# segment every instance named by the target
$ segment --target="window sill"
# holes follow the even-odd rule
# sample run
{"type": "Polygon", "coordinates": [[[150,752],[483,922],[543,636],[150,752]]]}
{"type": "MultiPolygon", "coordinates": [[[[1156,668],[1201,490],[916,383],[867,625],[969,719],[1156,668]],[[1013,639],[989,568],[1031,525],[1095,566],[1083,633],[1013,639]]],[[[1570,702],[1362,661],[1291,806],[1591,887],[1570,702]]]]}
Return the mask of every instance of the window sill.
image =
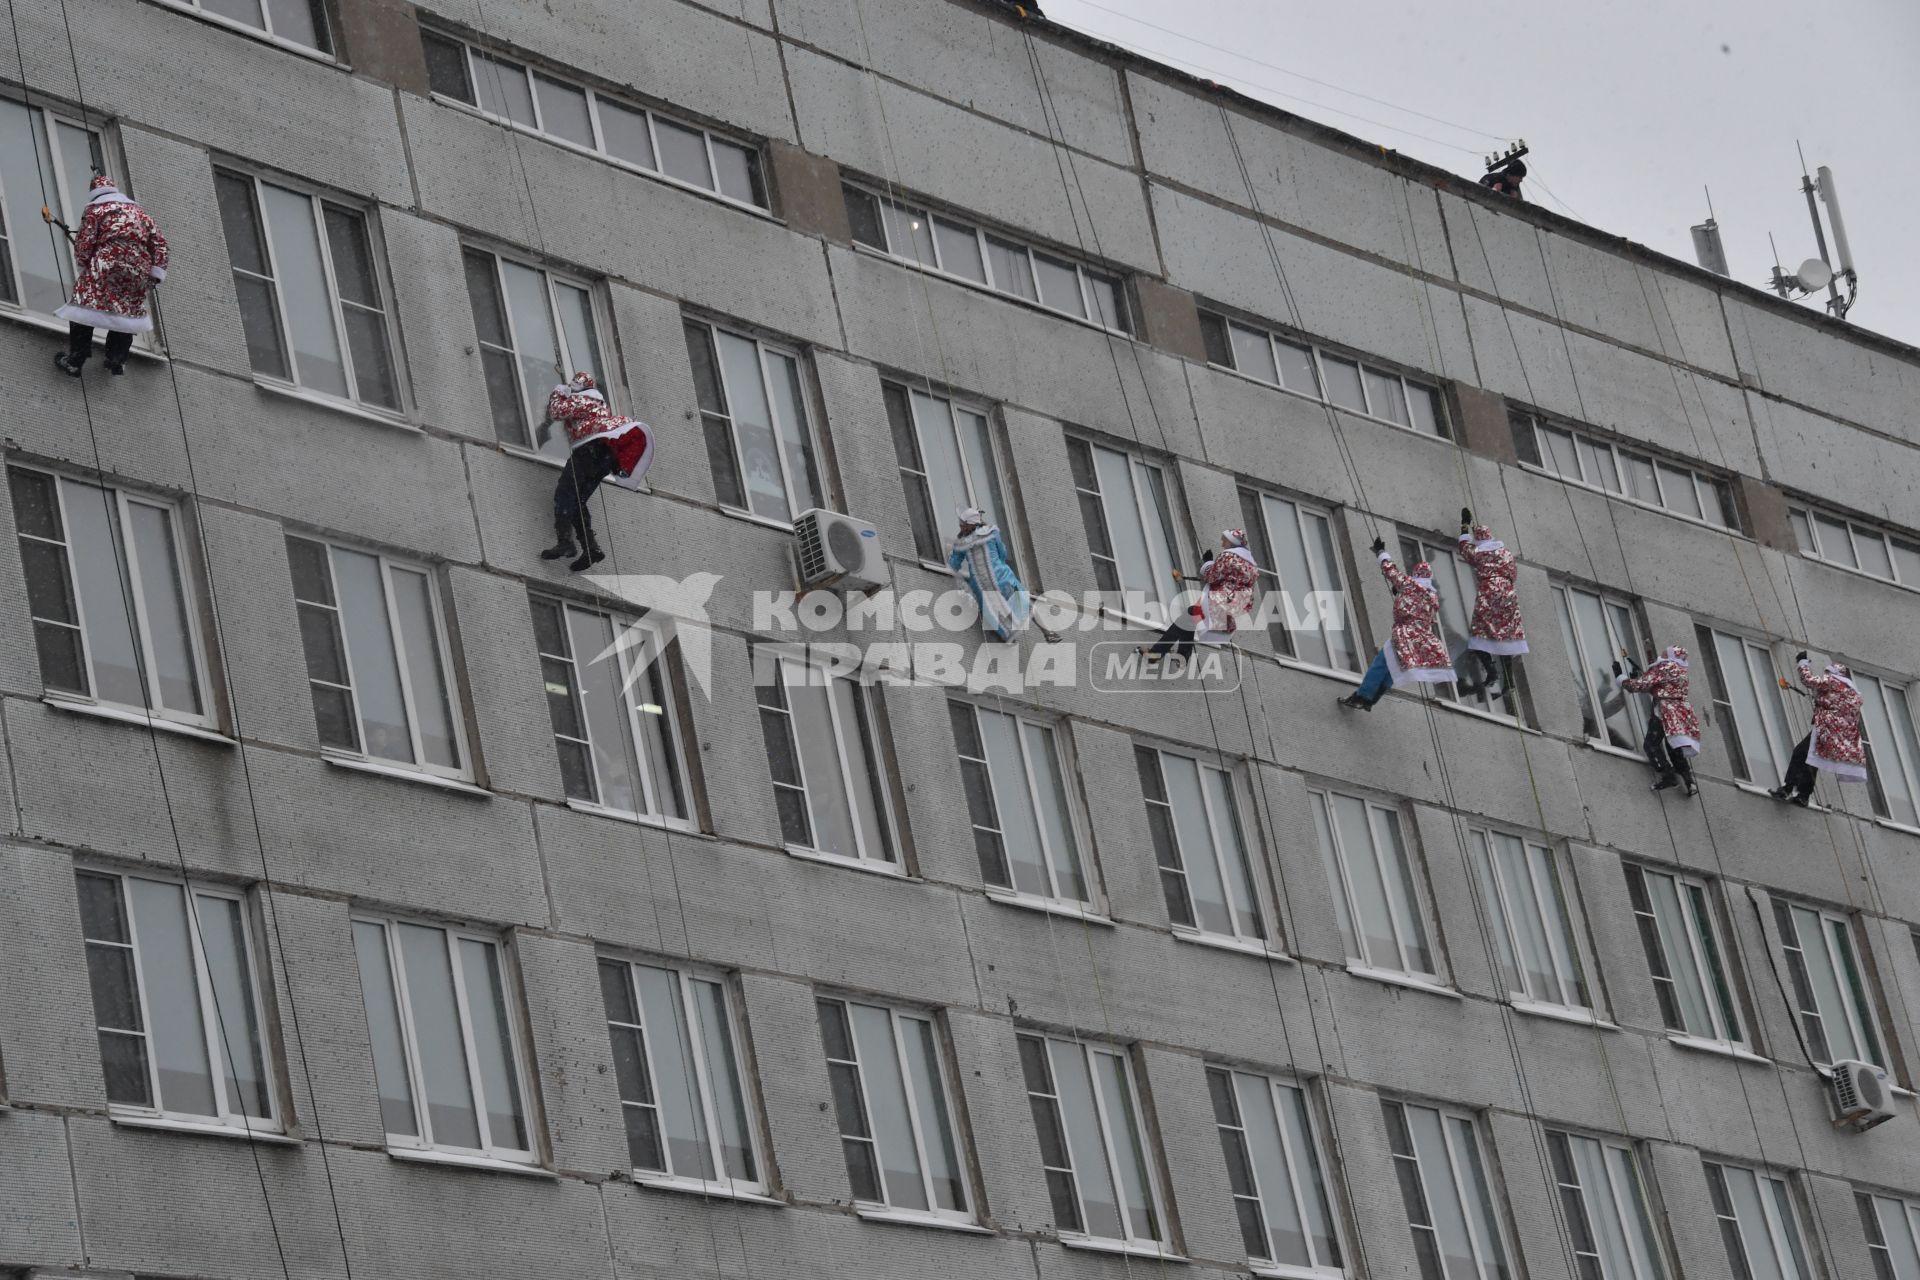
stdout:
{"type": "Polygon", "coordinates": [[[1741,530],[1713,522],[1627,495],[1563,476],[1540,465],[1523,461],[1518,464],[1521,470],[1640,509],[1665,515],[1704,529],[1725,534],[1740,541],[1753,542],[1752,538],[1741,530]]]}
{"type": "Polygon", "coordinates": [[[231,747],[237,745],[234,739],[209,728],[106,705],[78,700],[50,694],[42,698],[43,703],[64,712],[143,727],[231,747]]]}
{"type": "MultiPolygon", "coordinates": [[[[998,289],[983,282],[923,264],[916,260],[856,241],[851,246],[856,253],[883,260],[969,290],[1016,305],[1039,314],[1077,324],[1103,334],[1133,341],[1139,340],[1136,335],[1126,330],[1107,326],[1085,317],[1046,306],[1038,301],[998,289]]],[[[1131,272],[1123,270],[1112,274],[1123,278],[1131,272]]],[[[1104,268],[1086,268],[1104,273],[1104,268]]]]}
{"type": "MultiPolygon", "coordinates": [[[[49,315],[29,310],[14,304],[0,303],[0,319],[26,327],[41,330],[64,339],[69,333],[68,323],[49,315]]],[[[147,334],[136,335],[136,340],[129,352],[130,356],[158,364],[166,364],[170,360],[166,354],[153,345],[154,335],[150,330],[147,334]]],[[[97,334],[96,349],[103,345],[103,338],[97,334]]],[[[155,0],[157,4],[166,0],[155,0]]]]}
{"type": "Polygon", "coordinates": [[[295,401],[345,416],[416,434],[422,434],[419,428],[400,414],[366,407],[357,402],[327,395],[291,384],[256,375],[253,379],[255,387],[266,393],[295,401]]]}
{"type": "Polygon", "coordinates": [[[1115,922],[1111,918],[1093,911],[1084,903],[1044,898],[1010,891],[990,885],[984,888],[984,895],[993,901],[1007,906],[1066,918],[1106,927],[1114,927],[1115,922]]]}
{"type": "Polygon", "coordinates": [[[1601,1018],[1594,1012],[1541,1003],[1525,999],[1513,998],[1508,1002],[1517,1013],[1591,1027],[1602,1030],[1617,1031],[1618,1026],[1601,1018]]]}
{"type": "Polygon", "coordinates": [[[492,793],[470,783],[400,766],[380,763],[365,759],[322,752],[322,759],[331,766],[424,785],[484,799],[492,799],[492,793]]]}
{"type": "Polygon", "coordinates": [[[929,1213],[908,1211],[880,1205],[856,1204],[854,1213],[862,1220],[908,1226],[927,1227],[964,1233],[986,1235],[993,1233],[972,1220],[945,1217],[929,1213]]]}
{"type": "Polygon", "coordinates": [[[1434,702],[1442,708],[1536,736],[1543,736],[1542,731],[1527,724],[1516,716],[1491,712],[1441,696],[1435,695],[1434,702]]]}
{"type": "Polygon", "coordinates": [[[1248,1260],[1247,1267],[1252,1275],[1280,1280],[1342,1280],[1350,1274],[1345,1270],[1297,1266],[1248,1260]]]}
{"type": "MultiPolygon", "coordinates": [[[[528,126],[456,98],[433,91],[429,96],[433,102],[476,117],[491,124],[660,183],[666,186],[687,192],[783,226],[785,221],[774,216],[770,210],[678,178],[659,170],[645,168],[610,154],[528,126]]],[[[719,141],[735,142],[711,130],[686,122],[688,126],[710,134],[719,141]]],[[[643,108],[649,114],[669,118],[665,113],[656,113],[650,108],[643,108]]]]}
{"type": "Polygon", "coordinates": [[[1806,806],[1793,805],[1789,802],[1777,800],[1766,787],[1757,784],[1738,780],[1734,780],[1733,784],[1737,790],[1769,800],[1777,804],[1793,808],[1801,808],[1809,812],[1825,814],[1834,811],[1829,807],[1812,801],[1806,806]]]}
{"type": "Polygon", "coordinates": [[[744,509],[723,504],[717,504],[717,510],[724,516],[791,535],[794,531],[794,526],[791,520],[785,522],[768,517],[761,516],[744,509]]]}
{"type": "Polygon", "coordinates": [[[691,1178],[684,1178],[658,1174],[641,1170],[633,1170],[632,1181],[638,1187],[698,1196],[705,1198],[718,1198],[781,1207],[787,1203],[758,1191],[745,1190],[725,1183],[713,1183],[691,1178]]]}
{"type": "Polygon", "coordinates": [[[1175,925],[1172,929],[1173,936],[1180,941],[1209,948],[1271,960],[1292,963],[1292,957],[1272,950],[1262,942],[1219,935],[1175,925]]]}
{"type": "Polygon", "coordinates": [[[552,1181],[558,1181],[558,1174],[534,1164],[525,1164],[501,1158],[430,1149],[420,1149],[388,1146],[387,1153],[393,1159],[408,1162],[501,1173],[552,1181]]]}
{"type": "Polygon", "coordinates": [[[1920,836],[1920,827],[1902,823],[1893,820],[1876,817],[1872,819],[1874,825],[1906,834],[1920,836]]]}
{"type": "Polygon", "coordinates": [[[151,0],[160,7],[174,11],[285,51],[302,56],[323,64],[350,71],[351,67],[338,61],[329,53],[275,35],[260,28],[251,26],[208,11],[168,0],[151,0]]]}
{"type": "Polygon", "coordinates": [[[565,802],[566,807],[580,813],[639,826],[698,835],[698,829],[693,824],[682,819],[674,819],[644,814],[635,814],[604,807],[569,797],[565,802]]]}
{"type": "Polygon", "coordinates": [[[1063,1234],[1058,1237],[1059,1244],[1067,1248],[1108,1254],[1155,1259],[1164,1262],[1185,1263],[1189,1260],[1183,1256],[1167,1251],[1165,1247],[1157,1244],[1123,1241],[1063,1234]]]}
{"type": "Polygon", "coordinates": [[[244,1127],[187,1120],[158,1115],[134,1114],[110,1110],[110,1119],[114,1125],[123,1127],[295,1147],[304,1145],[301,1141],[278,1130],[257,1125],[250,1131],[244,1127]]]}
{"type": "Polygon", "coordinates": [[[1456,1000],[1464,999],[1461,993],[1451,988],[1441,985],[1437,981],[1397,972],[1376,969],[1362,964],[1348,963],[1345,970],[1351,975],[1363,979],[1420,991],[1456,1000]]]}
{"type": "Polygon", "coordinates": [[[1365,680],[1361,673],[1314,664],[1276,653],[1274,660],[1281,666],[1320,676],[1326,677],[1357,686],[1365,680]]]}
{"type": "Polygon", "coordinates": [[[499,449],[508,456],[537,463],[558,470],[564,469],[566,459],[556,458],[541,452],[520,445],[502,444],[499,449]]]}
{"type": "Polygon", "coordinates": [[[1714,1054],[1760,1065],[1773,1065],[1770,1059],[1725,1042],[1711,1040],[1682,1033],[1669,1032],[1666,1039],[1674,1045],[1694,1051],[1714,1054]]]}
{"type": "Polygon", "coordinates": [[[1637,762],[1643,765],[1647,764],[1646,757],[1639,752],[1617,746],[1606,740],[1588,737],[1585,741],[1587,746],[1592,750],[1620,758],[1637,762]]]}
{"type": "Polygon", "coordinates": [[[787,845],[784,850],[791,856],[803,861],[853,870],[899,880],[912,879],[895,863],[855,858],[787,845]]]}

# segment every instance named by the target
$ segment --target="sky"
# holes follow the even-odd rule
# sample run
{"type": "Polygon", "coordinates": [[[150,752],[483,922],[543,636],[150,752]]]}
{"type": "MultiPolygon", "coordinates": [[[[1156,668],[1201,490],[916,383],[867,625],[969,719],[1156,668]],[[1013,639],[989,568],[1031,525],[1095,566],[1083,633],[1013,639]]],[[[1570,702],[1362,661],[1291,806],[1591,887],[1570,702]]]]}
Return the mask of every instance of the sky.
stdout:
{"type": "Polygon", "coordinates": [[[1487,154],[1523,137],[1530,148],[1526,197],[1594,227],[1692,263],[1690,227],[1708,216],[1708,189],[1734,279],[1765,287],[1777,256],[1789,273],[1816,252],[1795,145],[1804,146],[1808,173],[1831,166],[1861,287],[1850,323],[1920,346],[1920,144],[1920,5],[1910,0],[1472,0],[1462,5],[1405,0],[1043,0],[1047,18],[1438,166],[1477,179],[1487,154]]]}

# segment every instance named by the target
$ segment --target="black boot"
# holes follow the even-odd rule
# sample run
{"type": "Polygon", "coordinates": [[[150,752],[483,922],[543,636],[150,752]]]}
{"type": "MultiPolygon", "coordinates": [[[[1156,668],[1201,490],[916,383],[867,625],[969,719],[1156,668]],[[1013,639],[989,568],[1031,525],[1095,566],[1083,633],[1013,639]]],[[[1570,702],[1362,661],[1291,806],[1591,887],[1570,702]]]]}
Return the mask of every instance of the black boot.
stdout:
{"type": "Polygon", "coordinates": [[[574,529],[570,523],[556,523],[556,544],[539,552],[540,559],[549,561],[573,558],[578,552],[575,544],[574,529]]]}
{"type": "Polygon", "coordinates": [[[1669,771],[1662,773],[1652,785],[1651,790],[1658,792],[1680,785],[1680,778],[1674,773],[1669,771]]]}
{"type": "Polygon", "coordinates": [[[1771,797],[1777,800],[1788,800],[1793,794],[1789,786],[1784,784],[1776,788],[1769,790],[1767,794],[1771,797]]]}
{"type": "Polygon", "coordinates": [[[1346,709],[1356,709],[1371,712],[1374,704],[1362,698],[1356,693],[1337,699],[1337,705],[1346,709]]]}
{"type": "Polygon", "coordinates": [[[587,530],[585,536],[585,550],[568,565],[571,572],[582,572],[604,559],[606,554],[591,530],[587,530]]]}
{"type": "Polygon", "coordinates": [[[85,359],[75,361],[67,351],[59,351],[54,358],[54,362],[59,369],[71,377],[78,378],[82,376],[85,359]]]}
{"type": "Polygon", "coordinates": [[[125,359],[119,360],[108,358],[105,364],[107,371],[114,376],[121,376],[125,374],[125,359]]]}

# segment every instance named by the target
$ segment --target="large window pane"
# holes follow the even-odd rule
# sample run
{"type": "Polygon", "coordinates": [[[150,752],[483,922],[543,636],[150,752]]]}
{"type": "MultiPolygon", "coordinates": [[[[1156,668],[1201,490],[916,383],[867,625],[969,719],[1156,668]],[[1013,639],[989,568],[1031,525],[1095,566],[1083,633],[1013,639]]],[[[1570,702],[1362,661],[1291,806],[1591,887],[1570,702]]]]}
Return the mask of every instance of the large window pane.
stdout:
{"type": "Polygon", "coordinates": [[[294,378],[300,385],[343,398],[351,395],[318,234],[313,200],[308,195],[263,183],[259,187],[294,358],[294,378]]]}
{"type": "Polygon", "coordinates": [[[151,1021],[150,1041],[162,1110],[205,1116],[216,1114],[213,1077],[208,1055],[207,1027],[203,1017],[185,897],[179,885],[129,878],[126,882],[138,947],[145,1002],[151,1021]]]}
{"type": "Polygon", "coordinates": [[[379,1097],[385,1131],[391,1135],[419,1136],[419,1128],[414,1106],[414,1095],[397,1002],[388,961],[387,930],[383,925],[357,920],[352,927],[361,985],[371,1038],[379,1097]]]}
{"type": "Polygon", "coordinates": [[[482,1146],[445,932],[441,930],[412,924],[399,924],[396,929],[405,976],[413,1042],[416,1047],[416,1064],[423,1087],[430,1130],[437,1143],[472,1149],[482,1146]]]}

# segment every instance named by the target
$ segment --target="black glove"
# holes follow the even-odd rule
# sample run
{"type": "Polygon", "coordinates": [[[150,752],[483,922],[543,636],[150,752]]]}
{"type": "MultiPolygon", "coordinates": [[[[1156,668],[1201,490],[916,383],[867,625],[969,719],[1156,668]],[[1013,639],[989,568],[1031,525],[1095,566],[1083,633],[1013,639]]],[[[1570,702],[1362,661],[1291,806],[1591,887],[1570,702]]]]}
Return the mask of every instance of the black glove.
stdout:
{"type": "Polygon", "coordinates": [[[1807,652],[1803,650],[1798,652],[1795,657],[1795,661],[1796,665],[1800,663],[1807,662],[1809,656],[1807,652]]]}
{"type": "Polygon", "coordinates": [[[1383,538],[1376,537],[1371,544],[1371,549],[1376,555],[1386,550],[1386,544],[1383,538]]]}
{"type": "Polygon", "coordinates": [[[1209,563],[1216,557],[1213,549],[1209,548],[1204,553],[1202,557],[1202,563],[1209,563]]]}
{"type": "Polygon", "coordinates": [[[1611,665],[1612,671],[1615,676],[1619,676],[1624,674],[1622,666],[1619,661],[1614,661],[1611,665]]]}
{"type": "Polygon", "coordinates": [[[1461,510],[1461,524],[1463,529],[1471,527],[1472,522],[1472,514],[1471,509],[1464,506],[1461,510]]]}

